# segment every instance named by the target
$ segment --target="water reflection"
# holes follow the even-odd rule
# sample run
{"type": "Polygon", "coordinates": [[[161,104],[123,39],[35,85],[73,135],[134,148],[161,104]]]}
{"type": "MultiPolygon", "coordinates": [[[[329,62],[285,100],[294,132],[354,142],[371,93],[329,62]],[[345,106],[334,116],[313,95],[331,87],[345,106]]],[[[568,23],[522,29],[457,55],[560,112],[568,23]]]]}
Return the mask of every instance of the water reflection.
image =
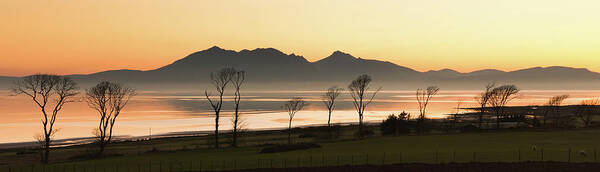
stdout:
{"type": "MultiPolygon", "coordinates": [[[[148,135],[151,127],[154,134],[190,131],[208,131],[213,129],[212,111],[201,92],[163,91],[143,91],[134,98],[122,113],[116,125],[115,134],[125,136],[135,136],[148,135]]],[[[294,126],[325,124],[327,120],[327,114],[320,98],[321,91],[247,91],[243,93],[241,106],[248,129],[283,128],[287,126],[287,114],[280,110],[284,101],[293,96],[302,96],[311,104],[303,111],[299,112],[294,120],[294,126]]],[[[22,96],[18,97],[7,96],[8,91],[2,91],[0,98],[0,137],[0,143],[32,141],[35,134],[41,133],[40,114],[39,109],[28,99],[22,96]]],[[[61,130],[56,134],[56,139],[80,137],[89,137],[93,128],[97,125],[97,114],[89,108],[85,102],[76,102],[65,106],[55,125],[61,130]]],[[[404,111],[417,115],[418,109],[414,95],[414,91],[381,91],[373,102],[366,110],[365,121],[379,121],[389,114],[404,111]]],[[[480,92],[475,90],[441,91],[431,102],[428,112],[428,117],[441,118],[443,114],[454,113],[457,101],[462,101],[462,107],[476,106],[473,98],[480,92]]],[[[542,104],[554,95],[567,94],[572,96],[564,102],[568,104],[574,104],[586,99],[600,96],[600,91],[570,90],[547,91],[541,90],[528,90],[521,93],[518,98],[510,105],[538,105],[542,104]]],[[[357,118],[352,103],[352,99],[347,95],[343,95],[336,104],[336,110],[333,114],[332,120],[337,123],[356,122],[357,118]]],[[[230,129],[231,113],[233,107],[231,96],[227,96],[224,106],[224,116],[221,121],[222,130],[230,129]]]]}

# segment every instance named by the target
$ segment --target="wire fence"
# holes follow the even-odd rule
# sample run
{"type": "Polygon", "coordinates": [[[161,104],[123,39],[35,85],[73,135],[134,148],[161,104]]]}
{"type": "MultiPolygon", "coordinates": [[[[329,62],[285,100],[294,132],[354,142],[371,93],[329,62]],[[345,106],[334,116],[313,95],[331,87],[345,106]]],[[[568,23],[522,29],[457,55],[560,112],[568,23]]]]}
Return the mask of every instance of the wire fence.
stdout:
{"type": "Polygon", "coordinates": [[[364,165],[377,165],[407,163],[450,163],[455,162],[459,163],[476,162],[517,162],[534,161],[541,162],[545,161],[564,162],[598,162],[598,155],[596,149],[552,149],[548,150],[540,149],[539,150],[529,149],[525,150],[519,149],[511,151],[475,151],[471,152],[443,151],[420,152],[370,153],[337,155],[327,154],[317,154],[294,156],[286,156],[267,158],[248,157],[248,158],[208,159],[188,160],[189,161],[175,160],[156,160],[119,162],[118,160],[100,160],[97,162],[78,162],[51,164],[42,164],[23,166],[11,166],[0,169],[1,172],[120,172],[144,172],[219,171],[225,171],[245,169],[285,168],[308,167],[322,167],[364,165]]]}

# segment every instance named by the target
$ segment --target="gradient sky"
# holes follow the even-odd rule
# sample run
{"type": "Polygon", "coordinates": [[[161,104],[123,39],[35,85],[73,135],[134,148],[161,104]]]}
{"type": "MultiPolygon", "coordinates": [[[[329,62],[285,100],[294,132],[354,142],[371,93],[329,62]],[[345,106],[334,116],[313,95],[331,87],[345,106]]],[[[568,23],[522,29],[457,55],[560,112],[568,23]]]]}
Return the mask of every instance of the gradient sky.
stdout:
{"type": "Polygon", "coordinates": [[[168,64],[193,52],[206,49],[214,45],[233,50],[252,49],[259,47],[274,47],[284,52],[302,55],[310,61],[315,61],[327,56],[337,49],[359,57],[386,60],[421,71],[449,68],[464,72],[487,68],[510,70],[538,66],[550,66],[557,65],[588,68],[593,71],[600,71],[600,1],[526,0],[404,0],[386,1],[312,0],[300,1],[275,0],[217,1],[167,0],[162,1],[82,0],[0,0],[0,75],[25,75],[39,72],[60,74],[89,73],[112,69],[152,69],[168,64]]]}

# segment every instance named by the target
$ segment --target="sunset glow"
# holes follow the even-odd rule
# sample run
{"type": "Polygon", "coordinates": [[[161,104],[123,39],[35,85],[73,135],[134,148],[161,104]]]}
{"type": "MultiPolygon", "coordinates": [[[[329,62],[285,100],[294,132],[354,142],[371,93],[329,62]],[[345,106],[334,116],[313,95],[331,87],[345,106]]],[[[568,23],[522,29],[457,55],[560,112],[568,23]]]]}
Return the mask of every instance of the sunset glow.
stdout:
{"type": "Polygon", "coordinates": [[[281,0],[265,1],[188,1],[184,0],[162,1],[94,1],[90,0],[72,1],[61,0],[39,1],[20,0],[16,1],[2,0],[0,4],[0,57],[4,60],[0,64],[0,75],[26,75],[40,72],[61,74],[90,73],[114,69],[152,69],[168,64],[189,54],[216,45],[225,49],[241,50],[262,47],[272,47],[287,53],[302,55],[310,61],[315,61],[327,56],[337,49],[358,57],[385,60],[421,71],[449,68],[464,72],[489,68],[509,70],[539,66],[564,66],[588,68],[593,71],[600,71],[600,14],[598,1],[509,0],[497,1],[464,0],[448,1],[423,0],[419,1],[325,1],[293,1],[281,0]]]}

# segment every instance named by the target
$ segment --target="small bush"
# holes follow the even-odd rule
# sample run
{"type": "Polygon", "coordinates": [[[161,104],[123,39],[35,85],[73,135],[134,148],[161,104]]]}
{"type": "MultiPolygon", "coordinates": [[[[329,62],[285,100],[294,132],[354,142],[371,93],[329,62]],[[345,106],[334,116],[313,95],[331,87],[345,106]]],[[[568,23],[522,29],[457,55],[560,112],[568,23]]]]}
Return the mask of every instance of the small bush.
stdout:
{"type": "Polygon", "coordinates": [[[463,126],[460,128],[460,132],[475,132],[480,130],[479,128],[471,124],[463,126]]]}
{"type": "Polygon", "coordinates": [[[361,138],[373,136],[375,135],[375,133],[372,128],[367,126],[363,126],[363,129],[361,130],[359,129],[355,134],[356,137],[361,138]]]}
{"type": "Polygon", "coordinates": [[[302,138],[310,138],[317,137],[317,135],[312,133],[305,133],[301,134],[297,137],[302,138]]]}
{"type": "Polygon", "coordinates": [[[392,114],[388,116],[386,120],[383,121],[380,125],[381,134],[384,135],[394,135],[405,134],[410,133],[410,128],[408,120],[410,119],[410,114],[406,113],[407,112],[403,112],[398,115],[392,114]]]}
{"type": "Polygon", "coordinates": [[[263,148],[260,152],[261,153],[271,153],[284,152],[298,150],[303,150],[313,148],[318,148],[322,147],[318,144],[314,143],[296,143],[298,144],[293,144],[277,145],[263,148]]]}

